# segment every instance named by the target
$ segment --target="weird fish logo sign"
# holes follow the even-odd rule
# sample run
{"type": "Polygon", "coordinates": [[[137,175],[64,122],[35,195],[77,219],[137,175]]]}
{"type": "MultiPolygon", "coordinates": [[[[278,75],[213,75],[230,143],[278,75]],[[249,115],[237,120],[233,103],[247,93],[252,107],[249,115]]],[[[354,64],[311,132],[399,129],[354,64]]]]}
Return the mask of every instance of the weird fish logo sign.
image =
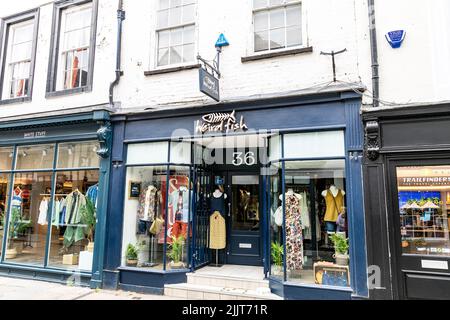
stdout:
{"type": "Polygon", "coordinates": [[[234,111],[230,113],[213,113],[202,116],[202,121],[197,121],[196,126],[196,132],[203,134],[209,132],[222,132],[224,133],[240,131],[247,131],[248,127],[245,122],[243,116],[240,117],[239,122],[236,116],[236,112],[234,111]]]}

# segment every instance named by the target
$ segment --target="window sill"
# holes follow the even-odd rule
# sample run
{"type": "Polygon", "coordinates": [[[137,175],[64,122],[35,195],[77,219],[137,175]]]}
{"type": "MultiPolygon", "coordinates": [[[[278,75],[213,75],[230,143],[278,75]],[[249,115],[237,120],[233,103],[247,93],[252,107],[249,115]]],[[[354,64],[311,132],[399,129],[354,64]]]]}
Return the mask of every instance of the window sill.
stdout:
{"type": "Polygon", "coordinates": [[[20,98],[16,98],[10,99],[0,100],[0,105],[18,104],[21,103],[27,102],[31,102],[32,98],[30,97],[22,97],[20,98]]]}
{"type": "Polygon", "coordinates": [[[158,69],[151,70],[149,71],[145,71],[144,74],[145,76],[149,76],[161,74],[177,72],[186,70],[197,69],[198,69],[202,66],[199,64],[191,64],[187,65],[183,65],[175,67],[170,67],[158,69]]]}
{"type": "Polygon", "coordinates": [[[86,86],[82,87],[73,89],[69,89],[57,91],[46,92],[46,98],[58,97],[63,96],[80,93],[91,92],[92,90],[92,86],[86,86]]]}
{"type": "Polygon", "coordinates": [[[289,49],[285,50],[275,51],[267,53],[259,54],[255,54],[244,57],[241,58],[241,62],[243,63],[260,60],[283,56],[300,54],[303,53],[309,53],[313,52],[313,47],[302,47],[304,48],[289,49]]]}

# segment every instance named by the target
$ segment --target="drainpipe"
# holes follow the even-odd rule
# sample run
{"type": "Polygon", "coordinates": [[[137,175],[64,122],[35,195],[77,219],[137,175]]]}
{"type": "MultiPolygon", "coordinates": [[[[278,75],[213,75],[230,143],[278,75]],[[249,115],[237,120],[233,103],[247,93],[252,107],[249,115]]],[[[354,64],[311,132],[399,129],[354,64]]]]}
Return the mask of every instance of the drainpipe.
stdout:
{"type": "Polygon", "coordinates": [[[118,8],[117,13],[117,19],[118,25],[117,40],[116,61],[115,80],[110,84],[109,93],[109,103],[112,108],[114,105],[114,87],[117,86],[123,73],[121,70],[121,58],[122,36],[122,25],[125,18],[125,12],[123,9],[123,0],[119,0],[118,8]]]}
{"type": "Polygon", "coordinates": [[[380,99],[379,90],[379,70],[378,53],[377,34],[376,27],[375,4],[375,0],[368,0],[368,9],[369,19],[370,37],[372,73],[373,107],[379,107],[379,97],[380,99]]]}

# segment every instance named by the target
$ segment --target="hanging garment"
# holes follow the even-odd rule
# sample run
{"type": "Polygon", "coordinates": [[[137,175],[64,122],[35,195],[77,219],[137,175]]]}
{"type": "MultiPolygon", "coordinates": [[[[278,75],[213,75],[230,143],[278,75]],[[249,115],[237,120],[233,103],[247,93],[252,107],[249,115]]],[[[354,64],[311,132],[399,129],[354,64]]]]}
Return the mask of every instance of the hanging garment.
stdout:
{"type": "Polygon", "coordinates": [[[52,223],[51,221],[52,226],[56,226],[59,228],[60,209],[60,202],[59,200],[55,200],[54,203],[52,215],[52,223]]]}
{"type": "Polygon", "coordinates": [[[225,215],[225,197],[223,192],[222,195],[219,197],[218,198],[213,195],[211,196],[210,201],[210,212],[213,213],[216,211],[220,212],[223,215],[225,215]]]}
{"type": "Polygon", "coordinates": [[[19,194],[15,194],[14,192],[11,203],[12,207],[16,207],[21,208],[22,204],[22,191],[20,191],[19,194]]]}
{"type": "Polygon", "coordinates": [[[302,192],[301,195],[300,205],[301,207],[301,214],[302,218],[301,219],[304,232],[303,236],[304,238],[305,239],[312,240],[311,222],[309,209],[308,204],[308,196],[306,192],[302,192]]]}
{"type": "Polygon", "coordinates": [[[303,240],[302,225],[300,208],[300,199],[294,194],[290,195],[286,195],[286,240],[287,252],[286,261],[288,270],[299,270],[303,268],[303,240]]]}
{"type": "Polygon", "coordinates": [[[176,190],[172,192],[169,196],[169,202],[172,206],[173,211],[175,216],[174,221],[181,221],[188,224],[189,218],[189,194],[192,195],[192,191],[188,191],[187,187],[186,189],[180,188],[180,190],[176,190]],[[176,218],[178,213],[178,219],[176,218]],[[176,209],[181,208],[178,210],[176,209]]]}
{"type": "Polygon", "coordinates": [[[178,198],[177,205],[175,213],[175,221],[172,227],[172,235],[176,237],[177,238],[181,236],[183,236],[185,240],[186,239],[188,226],[187,220],[187,216],[188,212],[187,211],[186,218],[186,222],[184,222],[184,217],[185,215],[183,205],[184,207],[184,197],[183,190],[180,189],[178,192],[178,198]]]}
{"type": "Polygon", "coordinates": [[[86,205],[86,199],[84,195],[80,192],[79,191],[75,191],[71,193],[66,197],[66,208],[65,223],[68,224],[79,224],[81,221],[81,216],[80,212],[82,207],[86,205]]]}
{"type": "Polygon", "coordinates": [[[329,189],[328,189],[325,197],[326,207],[326,211],[324,219],[324,221],[329,222],[335,223],[341,210],[344,205],[344,197],[341,191],[342,190],[339,190],[335,198],[329,189]]]}
{"type": "Polygon", "coordinates": [[[212,249],[224,249],[226,246],[226,227],[225,220],[220,213],[221,212],[215,211],[210,217],[210,225],[209,248],[212,249]]]}
{"type": "Polygon", "coordinates": [[[86,197],[93,203],[95,208],[97,208],[98,189],[98,184],[92,185],[94,186],[89,187],[86,193],[86,197]]]}
{"type": "Polygon", "coordinates": [[[153,221],[155,216],[155,208],[157,201],[157,188],[151,185],[143,190],[140,195],[139,199],[138,214],[138,220],[147,221],[153,221]]]}
{"type": "Polygon", "coordinates": [[[41,202],[39,208],[38,224],[43,225],[47,225],[47,217],[49,201],[47,201],[49,200],[44,198],[41,202]]]}
{"type": "Polygon", "coordinates": [[[66,206],[67,202],[66,199],[62,199],[64,200],[61,200],[60,205],[59,221],[59,225],[64,225],[65,223],[66,210],[66,206]]]}

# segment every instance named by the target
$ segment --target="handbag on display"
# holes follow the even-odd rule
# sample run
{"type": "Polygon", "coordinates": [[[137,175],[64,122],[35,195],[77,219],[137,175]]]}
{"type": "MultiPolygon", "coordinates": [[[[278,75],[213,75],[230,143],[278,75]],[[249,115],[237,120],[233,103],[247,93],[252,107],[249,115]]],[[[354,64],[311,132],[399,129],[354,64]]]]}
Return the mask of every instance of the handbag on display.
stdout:
{"type": "Polygon", "coordinates": [[[160,233],[164,224],[164,220],[162,218],[158,217],[156,217],[149,229],[149,232],[152,234],[156,235],[160,233]]]}

